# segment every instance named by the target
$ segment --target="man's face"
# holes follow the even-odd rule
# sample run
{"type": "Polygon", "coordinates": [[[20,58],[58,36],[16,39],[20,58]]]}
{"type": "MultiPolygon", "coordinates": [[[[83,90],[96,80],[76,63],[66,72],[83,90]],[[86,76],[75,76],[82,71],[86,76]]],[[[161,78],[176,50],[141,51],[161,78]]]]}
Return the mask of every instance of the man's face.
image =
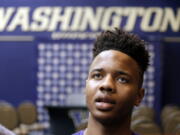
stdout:
{"type": "Polygon", "coordinates": [[[140,70],[138,65],[134,59],[133,59],[129,56],[119,51],[111,50],[107,50],[109,51],[104,51],[99,54],[93,61],[90,67],[88,78],[86,82],[86,100],[88,108],[91,113],[92,117],[103,122],[109,121],[120,120],[130,116],[133,106],[139,104],[142,98],[144,93],[143,89],[139,88],[140,76],[140,70]]]}

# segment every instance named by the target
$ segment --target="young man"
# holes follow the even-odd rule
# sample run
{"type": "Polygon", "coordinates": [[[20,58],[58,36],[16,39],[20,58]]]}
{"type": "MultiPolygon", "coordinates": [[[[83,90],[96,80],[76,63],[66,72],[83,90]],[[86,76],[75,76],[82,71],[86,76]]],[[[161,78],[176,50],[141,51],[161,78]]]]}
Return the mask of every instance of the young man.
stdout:
{"type": "Polygon", "coordinates": [[[144,95],[144,90],[142,87],[143,79],[143,75],[148,66],[149,60],[149,56],[147,51],[145,48],[145,42],[135,35],[128,33],[118,29],[113,30],[115,31],[108,31],[102,32],[100,36],[98,36],[95,42],[93,50],[93,60],[90,67],[88,77],[86,83],[86,98],[87,106],[90,112],[88,120],[88,124],[87,128],[83,131],[73,134],[76,135],[134,135],[130,128],[131,116],[132,111],[134,106],[138,106],[140,103],[144,95]]]}

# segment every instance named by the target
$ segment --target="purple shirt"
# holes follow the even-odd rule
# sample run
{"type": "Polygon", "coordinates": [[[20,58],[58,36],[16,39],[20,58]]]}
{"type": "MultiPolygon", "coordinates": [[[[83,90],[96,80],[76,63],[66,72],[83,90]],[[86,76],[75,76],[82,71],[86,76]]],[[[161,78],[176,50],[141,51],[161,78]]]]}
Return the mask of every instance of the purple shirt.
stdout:
{"type": "Polygon", "coordinates": [[[0,135],[15,135],[15,134],[0,124],[0,135]]]}
{"type": "MultiPolygon", "coordinates": [[[[83,135],[84,133],[84,131],[82,130],[73,134],[71,135],[83,135]]],[[[139,135],[133,132],[133,134],[131,135],[139,135]]]]}

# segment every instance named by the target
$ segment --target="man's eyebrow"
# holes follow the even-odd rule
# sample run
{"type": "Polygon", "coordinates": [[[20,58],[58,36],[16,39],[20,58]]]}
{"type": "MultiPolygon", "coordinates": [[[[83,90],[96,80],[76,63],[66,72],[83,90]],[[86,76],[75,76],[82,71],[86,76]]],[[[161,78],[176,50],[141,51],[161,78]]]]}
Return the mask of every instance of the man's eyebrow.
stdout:
{"type": "MultiPolygon", "coordinates": [[[[124,71],[120,70],[116,71],[115,70],[115,74],[120,75],[125,75],[130,77],[130,74],[124,71]]],[[[95,72],[100,72],[104,71],[103,68],[96,68],[98,69],[94,69],[90,71],[90,73],[95,72]]]]}
{"type": "Polygon", "coordinates": [[[125,75],[130,77],[130,74],[127,72],[125,72],[120,70],[115,72],[117,75],[125,75]]]}
{"type": "Polygon", "coordinates": [[[97,69],[90,70],[90,72],[100,72],[105,71],[101,68],[97,68],[97,69]]]}

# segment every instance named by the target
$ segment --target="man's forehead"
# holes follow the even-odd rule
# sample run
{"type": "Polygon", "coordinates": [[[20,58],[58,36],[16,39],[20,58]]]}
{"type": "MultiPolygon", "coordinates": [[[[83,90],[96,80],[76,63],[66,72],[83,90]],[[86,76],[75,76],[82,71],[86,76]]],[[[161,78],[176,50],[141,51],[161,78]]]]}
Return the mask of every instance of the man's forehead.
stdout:
{"type": "Polygon", "coordinates": [[[130,60],[135,62],[136,63],[134,59],[131,58],[131,57],[124,53],[120,51],[114,50],[106,50],[102,52],[97,55],[93,60],[91,64],[91,66],[94,66],[94,64],[98,64],[100,62],[105,62],[106,64],[107,60],[112,61],[117,61],[115,62],[121,61],[126,63],[127,62],[130,60]]]}
{"type": "Polygon", "coordinates": [[[130,66],[136,68],[134,69],[139,70],[139,67],[136,61],[132,58],[126,54],[122,52],[114,50],[107,50],[100,53],[100,54],[95,57],[90,66],[90,68],[89,72],[93,71],[92,70],[106,67],[110,67],[115,66],[117,67],[116,70],[118,67],[121,68],[117,70],[125,69],[130,70],[134,68],[130,68],[130,66]]]}

